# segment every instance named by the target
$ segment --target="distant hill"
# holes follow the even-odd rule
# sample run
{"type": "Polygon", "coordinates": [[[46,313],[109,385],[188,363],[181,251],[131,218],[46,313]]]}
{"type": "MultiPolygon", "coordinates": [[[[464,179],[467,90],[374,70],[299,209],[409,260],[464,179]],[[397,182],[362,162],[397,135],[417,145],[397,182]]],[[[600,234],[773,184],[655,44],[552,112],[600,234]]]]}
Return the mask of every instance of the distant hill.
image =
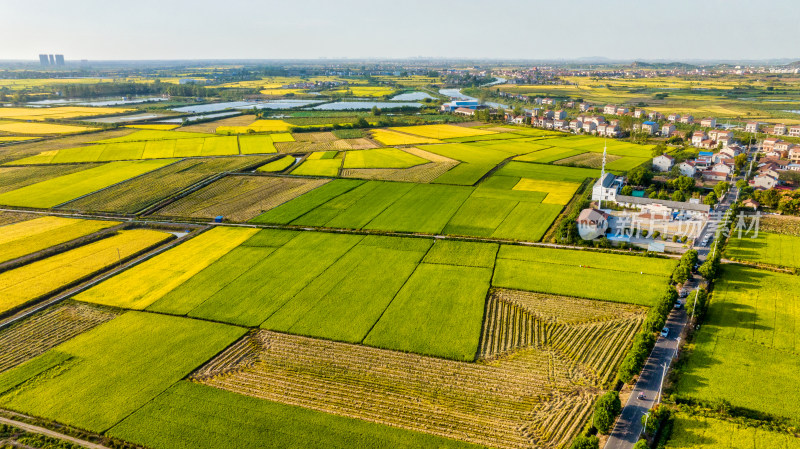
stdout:
{"type": "Polygon", "coordinates": [[[636,68],[666,69],[693,69],[697,67],[687,63],[676,62],[664,63],[651,63],[639,61],[634,61],[631,65],[631,67],[636,68]]]}

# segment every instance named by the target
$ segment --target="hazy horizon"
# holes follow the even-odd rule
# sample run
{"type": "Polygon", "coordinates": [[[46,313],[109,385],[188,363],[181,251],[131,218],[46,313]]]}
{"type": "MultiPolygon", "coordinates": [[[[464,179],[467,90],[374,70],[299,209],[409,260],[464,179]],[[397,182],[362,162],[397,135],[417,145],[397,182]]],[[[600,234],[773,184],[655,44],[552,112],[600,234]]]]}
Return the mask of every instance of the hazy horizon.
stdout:
{"type": "Polygon", "coordinates": [[[410,59],[569,60],[590,59],[670,61],[760,61],[774,59],[800,59],[796,44],[796,24],[800,19],[800,10],[790,0],[772,0],[757,4],[744,0],[677,1],[665,4],[611,0],[601,3],[579,0],[573,3],[509,1],[496,5],[470,0],[457,3],[413,0],[383,6],[374,1],[344,0],[335,3],[315,0],[304,2],[302,8],[285,1],[254,2],[231,0],[222,4],[205,0],[164,2],[150,0],[114,5],[96,0],[64,3],[53,0],[36,0],[29,2],[3,2],[2,10],[9,19],[0,30],[0,40],[15,43],[0,49],[0,60],[36,60],[39,53],[64,54],[67,60],[227,60],[410,59]]]}

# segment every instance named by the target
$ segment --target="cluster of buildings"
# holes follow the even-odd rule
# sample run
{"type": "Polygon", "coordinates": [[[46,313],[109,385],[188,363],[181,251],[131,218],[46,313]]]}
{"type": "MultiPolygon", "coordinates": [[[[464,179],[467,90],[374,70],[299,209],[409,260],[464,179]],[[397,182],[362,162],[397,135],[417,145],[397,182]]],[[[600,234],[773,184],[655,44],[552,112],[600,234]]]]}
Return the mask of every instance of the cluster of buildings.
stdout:
{"type": "Polygon", "coordinates": [[[779,136],[800,137],[800,125],[787,126],[787,125],[779,123],[771,126],[762,126],[763,124],[756,122],[748,122],[745,127],[744,131],[750,133],[756,133],[761,132],[772,135],[779,136]]]}
{"type": "Polygon", "coordinates": [[[65,60],[63,54],[39,54],[39,60],[41,66],[65,66],[65,60]]]}

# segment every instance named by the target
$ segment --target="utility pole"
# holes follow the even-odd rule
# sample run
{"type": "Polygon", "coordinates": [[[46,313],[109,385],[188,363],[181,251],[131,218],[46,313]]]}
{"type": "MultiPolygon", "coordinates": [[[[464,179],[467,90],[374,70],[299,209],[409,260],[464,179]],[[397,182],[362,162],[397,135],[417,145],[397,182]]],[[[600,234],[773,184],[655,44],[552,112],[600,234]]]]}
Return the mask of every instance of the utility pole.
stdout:
{"type": "Polygon", "coordinates": [[[663,369],[662,374],[662,378],[660,383],[657,397],[656,404],[660,403],[661,396],[663,385],[664,380],[666,375],[667,365],[667,361],[662,364],[663,369]]]}
{"type": "Polygon", "coordinates": [[[700,289],[699,285],[696,290],[696,294],[693,305],[692,314],[690,320],[690,321],[694,319],[693,318],[695,314],[695,312],[697,301],[699,294],[699,287],[700,289]]]}

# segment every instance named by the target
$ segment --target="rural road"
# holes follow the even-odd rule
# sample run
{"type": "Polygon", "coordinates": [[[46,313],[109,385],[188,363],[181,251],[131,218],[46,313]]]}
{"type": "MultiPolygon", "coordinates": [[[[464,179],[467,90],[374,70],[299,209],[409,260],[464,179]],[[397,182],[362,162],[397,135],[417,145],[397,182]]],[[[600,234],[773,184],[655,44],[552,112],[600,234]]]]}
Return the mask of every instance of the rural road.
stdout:
{"type": "Polygon", "coordinates": [[[0,417],[0,424],[6,424],[28,432],[42,435],[61,440],[80,446],[90,449],[110,449],[105,446],[93,443],[66,435],[55,431],[23,422],[17,421],[3,417],[0,417]]]}
{"type": "Polygon", "coordinates": [[[667,369],[678,347],[678,338],[687,322],[685,308],[672,310],[667,322],[670,332],[668,337],[659,337],[634,388],[628,401],[623,408],[622,412],[606,444],[604,449],[631,449],[636,442],[642,430],[641,417],[655,405],[666,363],[667,369]],[[638,399],[639,393],[644,393],[645,399],[638,399]]]}

